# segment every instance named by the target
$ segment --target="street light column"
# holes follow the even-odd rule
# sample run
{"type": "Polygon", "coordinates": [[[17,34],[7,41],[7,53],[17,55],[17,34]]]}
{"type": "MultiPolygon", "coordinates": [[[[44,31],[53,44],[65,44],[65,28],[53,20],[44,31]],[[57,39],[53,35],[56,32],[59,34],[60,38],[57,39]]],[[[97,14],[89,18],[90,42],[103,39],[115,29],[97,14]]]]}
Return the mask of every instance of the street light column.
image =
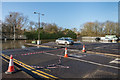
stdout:
{"type": "Polygon", "coordinates": [[[38,37],[37,44],[41,44],[40,37],[40,15],[44,16],[44,14],[41,14],[37,12],[34,12],[34,14],[38,14],[38,27],[39,25],[38,32],[38,37]]]}
{"type": "Polygon", "coordinates": [[[39,27],[38,32],[38,40],[40,40],[40,13],[38,13],[38,23],[39,27]]]}
{"type": "Polygon", "coordinates": [[[14,42],[15,40],[15,23],[14,25],[14,42]]]}
{"type": "MultiPolygon", "coordinates": [[[[13,24],[14,30],[14,42],[15,40],[15,20],[13,20],[13,24]]],[[[13,15],[10,15],[10,19],[12,16],[13,15]]]]}

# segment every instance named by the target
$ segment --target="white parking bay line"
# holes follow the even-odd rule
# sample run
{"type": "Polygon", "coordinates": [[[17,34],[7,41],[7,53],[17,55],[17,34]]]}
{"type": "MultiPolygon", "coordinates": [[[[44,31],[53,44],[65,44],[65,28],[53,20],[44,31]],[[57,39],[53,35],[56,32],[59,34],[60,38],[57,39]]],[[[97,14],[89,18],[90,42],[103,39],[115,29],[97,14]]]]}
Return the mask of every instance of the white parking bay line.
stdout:
{"type": "Polygon", "coordinates": [[[115,60],[120,60],[120,58],[116,58],[115,60]]]}
{"type": "Polygon", "coordinates": [[[120,58],[117,58],[113,60],[108,63],[113,63],[120,64],[120,60],[119,62],[120,58]]]}
{"type": "MultiPolygon", "coordinates": [[[[109,67],[109,68],[120,69],[119,67],[108,65],[103,64],[95,62],[85,60],[76,58],[70,57],[67,58],[70,59],[71,59],[79,61],[88,63],[100,66],[109,67]]],[[[46,54],[54,56],[59,56],[63,57],[65,56],[59,55],[48,53],[44,53],[46,54]]]]}

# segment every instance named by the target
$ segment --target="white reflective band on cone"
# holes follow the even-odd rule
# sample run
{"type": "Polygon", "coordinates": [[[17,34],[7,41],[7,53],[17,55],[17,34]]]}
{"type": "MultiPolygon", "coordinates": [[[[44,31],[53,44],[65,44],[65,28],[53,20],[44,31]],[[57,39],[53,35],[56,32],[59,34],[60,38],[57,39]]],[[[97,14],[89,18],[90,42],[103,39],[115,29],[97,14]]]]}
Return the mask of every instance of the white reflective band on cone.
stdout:
{"type": "Polygon", "coordinates": [[[13,59],[10,59],[9,66],[14,66],[13,61],[13,59]]]}

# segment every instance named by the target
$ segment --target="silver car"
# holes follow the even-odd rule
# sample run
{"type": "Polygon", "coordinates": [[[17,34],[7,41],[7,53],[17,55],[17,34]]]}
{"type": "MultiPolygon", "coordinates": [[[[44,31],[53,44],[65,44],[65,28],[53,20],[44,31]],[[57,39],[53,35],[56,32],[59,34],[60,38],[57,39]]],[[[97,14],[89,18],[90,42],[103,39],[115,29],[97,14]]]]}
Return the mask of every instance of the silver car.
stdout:
{"type": "Polygon", "coordinates": [[[72,38],[68,37],[61,37],[63,38],[58,38],[56,41],[57,44],[74,44],[74,40],[73,42],[72,38]]]}

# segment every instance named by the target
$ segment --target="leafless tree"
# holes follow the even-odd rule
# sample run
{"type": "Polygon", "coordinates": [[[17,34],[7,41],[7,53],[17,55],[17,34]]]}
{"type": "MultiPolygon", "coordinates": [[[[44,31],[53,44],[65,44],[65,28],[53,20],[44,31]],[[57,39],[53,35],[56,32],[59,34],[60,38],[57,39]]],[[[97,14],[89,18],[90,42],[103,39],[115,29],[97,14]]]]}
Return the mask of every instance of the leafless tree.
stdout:
{"type": "Polygon", "coordinates": [[[107,21],[103,23],[100,23],[96,21],[97,22],[88,22],[83,25],[83,29],[81,31],[81,35],[84,36],[100,36],[111,35],[115,35],[120,36],[120,26],[118,25],[119,24],[111,21],[107,21]]]}
{"type": "Polygon", "coordinates": [[[20,35],[24,33],[23,30],[25,27],[26,29],[26,23],[27,25],[28,18],[21,13],[17,12],[10,12],[9,15],[6,16],[5,21],[2,28],[3,28],[3,31],[8,32],[10,32],[10,35],[13,35],[14,29],[15,27],[15,31],[16,35],[20,35]]]}

